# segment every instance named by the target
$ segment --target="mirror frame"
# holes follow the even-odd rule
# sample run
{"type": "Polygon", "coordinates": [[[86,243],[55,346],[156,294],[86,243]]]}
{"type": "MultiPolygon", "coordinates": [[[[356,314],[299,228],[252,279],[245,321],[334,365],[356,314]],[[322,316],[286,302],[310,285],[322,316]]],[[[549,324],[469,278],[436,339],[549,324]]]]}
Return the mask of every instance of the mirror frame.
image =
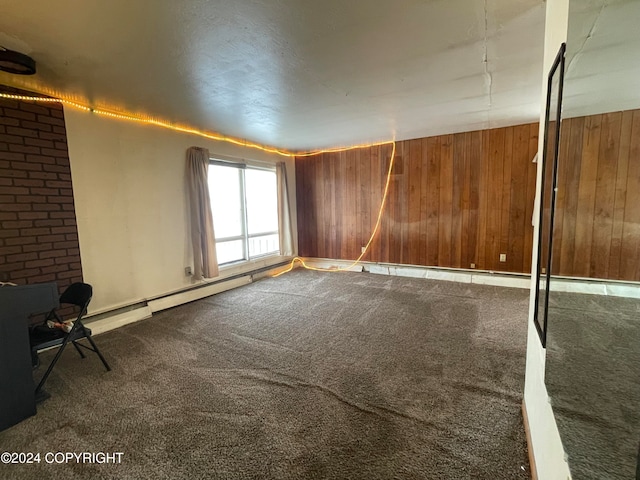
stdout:
{"type": "Polygon", "coordinates": [[[548,75],[543,149],[541,157],[542,167],[541,188],[540,192],[538,228],[538,256],[537,260],[534,323],[543,347],[546,348],[547,334],[547,316],[552,260],[553,234],[557,183],[557,175],[561,120],[561,111],[565,63],[566,43],[562,43],[548,75]],[[545,278],[546,281],[544,291],[540,290],[541,278],[543,235],[545,234],[544,213],[545,200],[550,200],[550,210],[548,230],[548,237],[545,278]],[[554,131],[550,131],[550,118],[553,83],[557,77],[558,85],[555,125],[554,131]],[[552,179],[552,187],[549,193],[550,198],[545,199],[545,186],[546,170],[549,166],[553,168],[552,179]],[[552,139],[556,141],[550,156],[548,154],[549,143],[552,139]],[[540,296],[542,292],[544,296],[541,310],[540,296]]]}

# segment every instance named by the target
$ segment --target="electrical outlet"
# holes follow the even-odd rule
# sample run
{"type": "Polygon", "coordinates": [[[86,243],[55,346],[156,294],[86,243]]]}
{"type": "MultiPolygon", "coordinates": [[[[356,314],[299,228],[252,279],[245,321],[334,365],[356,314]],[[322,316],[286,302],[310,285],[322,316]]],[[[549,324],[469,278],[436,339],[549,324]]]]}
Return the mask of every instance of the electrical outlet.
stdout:
{"type": "Polygon", "coordinates": [[[471,263],[470,266],[470,268],[474,269],[476,268],[476,264],[475,263],[471,263]]]}
{"type": "Polygon", "coordinates": [[[192,268],[190,266],[186,266],[184,270],[185,272],[185,276],[190,276],[194,273],[192,273],[192,268]]]}
{"type": "Polygon", "coordinates": [[[505,254],[500,254],[499,261],[502,262],[506,262],[507,260],[507,255],[505,254]]]}
{"type": "Polygon", "coordinates": [[[364,253],[365,252],[365,248],[367,247],[363,246],[361,248],[361,253],[364,253]]]}

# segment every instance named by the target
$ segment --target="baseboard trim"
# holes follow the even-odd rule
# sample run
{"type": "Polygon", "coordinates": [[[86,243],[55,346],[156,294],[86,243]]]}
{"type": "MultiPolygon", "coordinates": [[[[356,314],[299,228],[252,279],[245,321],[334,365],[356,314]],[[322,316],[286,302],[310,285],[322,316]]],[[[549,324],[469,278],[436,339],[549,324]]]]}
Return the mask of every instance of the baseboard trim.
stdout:
{"type": "Polygon", "coordinates": [[[640,283],[635,283],[609,280],[589,279],[577,279],[561,277],[552,277],[553,292],[565,292],[589,294],[597,295],[640,299],[640,283]]]}
{"type": "Polygon", "coordinates": [[[526,275],[504,272],[481,271],[447,268],[438,268],[410,265],[377,263],[371,262],[361,262],[354,266],[352,261],[315,258],[304,258],[305,263],[310,266],[322,268],[345,268],[349,271],[360,272],[367,272],[377,274],[427,279],[508,287],[526,289],[530,289],[530,275],[526,275]]]}
{"type": "MultiPolygon", "coordinates": [[[[359,272],[367,272],[377,274],[458,282],[526,289],[531,289],[531,276],[527,274],[481,270],[397,264],[368,262],[364,261],[352,266],[354,261],[310,257],[303,259],[307,265],[322,268],[344,268],[348,271],[359,272]]],[[[640,298],[640,282],[624,282],[624,281],[553,276],[552,280],[554,292],[564,292],[633,298],[640,298]]]]}
{"type": "Polygon", "coordinates": [[[372,273],[396,276],[431,279],[436,280],[507,287],[513,288],[530,289],[530,277],[528,276],[507,273],[485,272],[479,272],[464,270],[445,270],[421,267],[409,266],[404,266],[376,265],[364,266],[365,271],[372,273]]]}
{"type": "Polygon", "coordinates": [[[538,480],[537,470],[533,453],[531,434],[530,430],[528,417],[525,400],[523,399],[521,406],[524,427],[526,436],[528,456],[529,460],[530,467],[530,471],[532,480],[538,480]]]}

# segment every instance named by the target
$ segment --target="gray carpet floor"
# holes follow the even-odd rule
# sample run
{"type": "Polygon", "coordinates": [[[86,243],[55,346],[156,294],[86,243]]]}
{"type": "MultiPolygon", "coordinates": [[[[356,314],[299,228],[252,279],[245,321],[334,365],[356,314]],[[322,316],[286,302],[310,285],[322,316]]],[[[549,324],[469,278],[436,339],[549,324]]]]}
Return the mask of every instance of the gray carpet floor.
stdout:
{"type": "Polygon", "coordinates": [[[548,324],[548,344],[546,366],[546,382],[558,426],[574,480],[631,480],[635,478],[640,432],[640,300],[635,299],[556,292],[551,291],[548,324]]]}
{"type": "Polygon", "coordinates": [[[521,479],[530,478],[521,410],[525,365],[526,327],[529,291],[524,290],[357,273],[322,273],[298,270],[277,278],[264,279],[247,286],[155,314],[153,318],[95,337],[114,371],[106,373],[95,355],[82,361],[73,349],[67,349],[46,385],[52,397],[39,406],[37,415],[0,434],[0,451],[37,452],[123,452],[122,464],[0,465],[0,479],[76,479],[99,478],[138,479],[521,479]]]}

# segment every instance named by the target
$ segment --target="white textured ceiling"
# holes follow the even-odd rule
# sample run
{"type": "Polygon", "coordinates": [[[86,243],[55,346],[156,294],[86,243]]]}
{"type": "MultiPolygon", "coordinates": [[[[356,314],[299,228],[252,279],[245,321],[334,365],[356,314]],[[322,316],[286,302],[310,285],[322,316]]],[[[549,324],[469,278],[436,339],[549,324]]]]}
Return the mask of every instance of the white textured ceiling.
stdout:
{"type": "Polygon", "coordinates": [[[565,86],[563,98],[563,116],[570,117],[580,116],[640,108],[640,28],[638,24],[640,20],[640,0],[571,0],[570,5],[566,61],[565,86]]]}
{"type": "Polygon", "coordinates": [[[77,99],[95,106],[140,113],[281,148],[300,149],[344,145],[395,138],[402,139],[535,121],[539,115],[544,17],[543,0],[180,0],[113,0],[102,2],[87,0],[0,0],[0,45],[32,55],[37,62],[38,73],[31,78],[0,73],[0,83],[77,99]]]}

